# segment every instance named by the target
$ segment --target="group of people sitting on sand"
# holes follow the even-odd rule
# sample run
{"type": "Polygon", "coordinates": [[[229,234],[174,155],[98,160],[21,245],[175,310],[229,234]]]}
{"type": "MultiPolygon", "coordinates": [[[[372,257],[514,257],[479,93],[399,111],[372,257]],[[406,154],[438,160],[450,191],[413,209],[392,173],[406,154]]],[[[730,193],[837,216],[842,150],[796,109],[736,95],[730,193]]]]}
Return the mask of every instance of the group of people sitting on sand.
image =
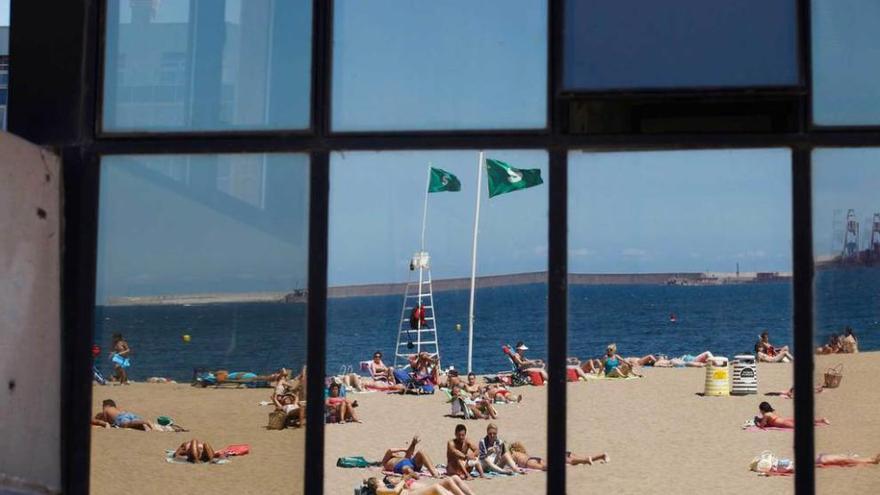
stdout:
{"type": "Polygon", "coordinates": [[[830,336],[827,344],[816,349],[817,354],[857,353],[859,353],[858,341],[851,327],[847,326],[842,334],[835,333],[830,336]]]}
{"type": "MultiPolygon", "coordinates": [[[[546,464],[542,458],[530,455],[521,442],[506,443],[499,438],[497,425],[490,423],[486,429],[486,436],[476,442],[469,438],[465,424],[456,425],[453,438],[446,443],[446,455],[445,478],[434,482],[416,481],[423,470],[434,479],[442,475],[429,456],[416,448],[421,439],[415,435],[407,447],[387,449],[381,463],[383,469],[394,474],[380,482],[377,478],[370,478],[364,481],[365,490],[360,493],[393,494],[469,494],[473,493],[463,481],[485,476],[489,472],[504,474],[524,474],[531,470],[546,470],[546,464]]],[[[574,465],[591,465],[597,462],[605,463],[610,460],[606,453],[584,456],[569,453],[566,457],[566,463],[574,465]]]]}

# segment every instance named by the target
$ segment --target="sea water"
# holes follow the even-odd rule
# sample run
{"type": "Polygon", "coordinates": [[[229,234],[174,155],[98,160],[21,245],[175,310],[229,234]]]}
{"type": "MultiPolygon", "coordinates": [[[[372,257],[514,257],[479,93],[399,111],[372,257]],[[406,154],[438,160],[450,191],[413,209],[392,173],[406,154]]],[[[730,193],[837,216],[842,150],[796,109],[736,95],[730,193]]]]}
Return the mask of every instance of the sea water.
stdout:
{"type": "MultiPolygon", "coordinates": [[[[698,354],[705,350],[728,356],[751,352],[760,332],[767,330],[774,345],[792,345],[792,288],[788,282],[706,286],[615,285],[570,286],[569,297],[569,355],[581,358],[599,357],[607,344],[614,342],[623,356],[698,354]]],[[[97,307],[96,341],[105,352],[96,360],[100,369],[106,372],[111,368],[107,354],[112,333],[121,332],[132,347],[130,376],[137,381],[153,375],[189,381],[195,368],[270,372],[283,366],[298,369],[306,360],[306,305],[265,303],[170,306],[97,307]],[[183,342],[182,335],[190,335],[190,342],[183,342]]],[[[473,371],[483,373],[510,370],[510,363],[501,350],[503,345],[524,341],[529,348],[526,357],[546,358],[547,316],[547,286],[543,284],[478,289],[476,296],[473,355],[473,371]]],[[[328,301],[327,373],[358,368],[358,363],[380,350],[387,364],[393,364],[403,296],[334,298],[328,301]]],[[[845,324],[855,328],[862,350],[880,350],[880,269],[818,271],[816,278],[816,342],[823,343],[832,332],[840,332],[845,324]]],[[[443,367],[467,368],[468,290],[436,292],[434,298],[443,367]]]]}

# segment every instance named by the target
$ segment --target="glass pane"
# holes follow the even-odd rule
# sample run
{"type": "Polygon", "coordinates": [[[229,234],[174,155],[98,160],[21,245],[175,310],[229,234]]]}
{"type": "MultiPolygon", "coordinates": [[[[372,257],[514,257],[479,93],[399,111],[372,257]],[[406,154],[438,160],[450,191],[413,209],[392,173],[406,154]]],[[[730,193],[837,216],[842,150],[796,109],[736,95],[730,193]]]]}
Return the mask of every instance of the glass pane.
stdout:
{"type": "Polygon", "coordinates": [[[880,125],[880,87],[876,83],[880,75],[880,47],[876,34],[880,26],[880,3],[873,0],[852,0],[845,2],[830,0],[813,0],[811,5],[813,88],[813,119],[817,125],[880,125]]]}
{"type": "Polygon", "coordinates": [[[701,0],[626,0],[613,2],[567,0],[565,4],[564,48],[565,52],[563,85],[569,90],[602,90],[668,88],[698,88],[794,85],[798,83],[796,2],[792,0],[748,0],[713,2],[701,0]]]}
{"type": "MultiPolygon", "coordinates": [[[[487,436],[489,422],[498,426],[497,436],[507,442],[521,441],[529,454],[516,454],[512,462],[528,462],[529,456],[546,457],[546,388],[538,386],[499,385],[488,380],[533,377],[538,384],[545,374],[537,363],[526,367],[534,371],[511,374],[512,362],[502,346],[516,347],[520,340],[529,348],[518,351],[528,359],[546,359],[547,184],[537,184],[528,169],[536,169],[547,180],[547,154],[543,151],[486,151],[486,155],[523,171],[506,176],[526,187],[488,198],[489,185],[485,170],[482,178],[471,362],[475,375],[472,393],[454,384],[468,381],[470,282],[479,154],[475,151],[360,152],[332,154],[329,241],[328,361],[326,374],[341,376],[359,407],[353,410],[362,424],[327,426],[325,452],[327,471],[324,493],[346,493],[376,473],[335,467],[336,459],[357,452],[392,469],[406,453],[386,450],[407,448],[416,433],[421,440],[415,448],[428,458],[415,455],[414,463],[456,465],[459,454],[448,457],[447,443],[454,438],[456,425],[466,424],[466,435],[475,445],[487,436]],[[439,192],[427,194],[429,164],[452,175],[437,173],[431,187],[439,192]],[[357,389],[407,391],[411,394],[359,393],[357,389]],[[421,351],[427,354],[414,368],[408,362],[421,351]],[[423,245],[421,237],[425,200],[428,204],[423,245]],[[476,421],[463,421],[466,414],[484,418],[476,421]]],[[[539,473],[521,477],[499,477],[490,483],[501,493],[542,493],[547,479],[539,473]]],[[[474,491],[485,492],[483,483],[469,483],[474,491]]],[[[505,466],[502,454],[495,465],[505,466]]],[[[426,478],[420,484],[437,482],[426,478]]]]}
{"type": "Polygon", "coordinates": [[[304,398],[295,377],[304,367],[306,356],[306,291],[308,259],[308,156],[303,154],[233,154],[222,155],[105,156],[101,170],[95,335],[94,340],[95,387],[92,395],[96,424],[166,431],[181,426],[190,432],[177,434],[92,428],[91,487],[94,494],[119,493],[137,486],[139,491],[204,493],[254,490],[255,478],[262,489],[279,493],[303,493],[304,428],[267,432],[267,424],[296,426],[302,419],[296,407],[304,398]],[[226,459],[234,465],[211,471],[210,476],[196,476],[194,471],[165,463],[166,449],[173,451],[168,461],[187,463],[187,455],[173,456],[174,451],[193,438],[217,451],[232,445],[248,445],[253,455],[226,459]],[[273,389],[286,373],[283,390],[275,407],[273,389]]]}
{"type": "MultiPolygon", "coordinates": [[[[657,486],[674,486],[692,477],[694,465],[727,491],[765,492],[768,481],[746,473],[751,459],[768,449],[779,458],[793,458],[793,435],[744,425],[760,414],[760,403],[769,401],[781,417],[793,417],[792,401],[763,395],[792,386],[791,196],[791,152],[786,149],[594,153],[569,153],[569,371],[567,448],[578,458],[601,462],[604,451],[616,460],[610,466],[570,467],[567,476],[569,487],[590,485],[596,493],[620,490],[630,493],[653,492],[657,486]],[[617,462],[639,466],[639,476],[614,476],[617,462]],[[779,352],[754,352],[763,332],[779,352]]],[[[773,493],[793,492],[791,477],[773,482],[773,493]]]]}
{"type": "Polygon", "coordinates": [[[332,93],[332,126],[335,131],[487,129],[544,128],[546,124],[547,52],[547,0],[505,0],[428,2],[381,0],[368,2],[340,0],[334,3],[334,39],[332,93]]]}
{"type": "Polygon", "coordinates": [[[164,0],[108,0],[104,87],[103,126],[105,131],[196,131],[262,129],[304,129],[310,126],[311,0],[164,0]]]}
{"type": "MultiPolygon", "coordinates": [[[[816,453],[823,456],[816,460],[828,465],[863,465],[877,458],[880,425],[873,407],[880,398],[880,393],[874,382],[878,367],[876,351],[880,346],[880,200],[877,193],[880,188],[880,148],[824,149],[813,152],[813,226],[816,267],[815,282],[815,344],[817,348],[814,383],[816,387],[815,413],[818,423],[827,418],[833,425],[816,428],[816,453]]],[[[863,470],[816,469],[817,493],[871,492],[877,487],[877,467],[863,470]]]]}

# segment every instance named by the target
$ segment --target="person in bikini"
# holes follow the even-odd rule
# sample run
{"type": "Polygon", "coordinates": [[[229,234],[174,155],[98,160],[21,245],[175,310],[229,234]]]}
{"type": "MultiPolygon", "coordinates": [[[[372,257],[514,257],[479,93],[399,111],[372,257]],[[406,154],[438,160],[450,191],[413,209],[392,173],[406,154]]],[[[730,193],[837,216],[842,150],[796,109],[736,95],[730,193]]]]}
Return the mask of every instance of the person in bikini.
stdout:
{"type": "Polygon", "coordinates": [[[841,340],[841,353],[859,353],[858,342],[852,328],[848,326],[844,329],[844,334],[841,340]]]}
{"type": "Polygon", "coordinates": [[[438,478],[439,474],[430,458],[422,452],[414,450],[421,439],[416,435],[412,439],[408,447],[404,448],[388,449],[385,454],[382,461],[382,466],[385,471],[392,471],[398,474],[405,475],[412,473],[416,474],[424,468],[428,470],[431,476],[438,478]]]}
{"type": "Polygon", "coordinates": [[[96,414],[91,424],[95,426],[136,429],[144,431],[151,431],[154,429],[152,424],[133,413],[119,410],[114,400],[107,399],[102,402],[102,411],[96,414]]]}
{"type": "Polygon", "coordinates": [[[305,405],[301,403],[295,393],[285,390],[282,385],[280,392],[277,386],[272,396],[272,401],[276,409],[284,412],[286,416],[286,423],[298,428],[305,424],[305,405]]]}
{"type": "Polygon", "coordinates": [[[461,423],[455,426],[455,437],[447,443],[447,466],[446,470],[448,475],[457,475],[466,480],[472,479],[470,472],[471,468],[475,468],[480,478],[485,478],[482,464],[478,457],[479,451],[476,444],[467,438],[467,427],[461,423]]]}
{"type": "Polygon", "coordinates": [[[221,457],[208,443],[199,441],[195,438],[183,443],[174,451],[174,458],[183,459],[192,463],[210,462],[217,458],[221,457]]]}
{"type": "Polygon", "coordinates": [[[381,481],[374,477],[365,480],[359,495],[476,495],[458,476],[453,476],[431,483],[416,480],[415,475],[392,476],[388,475],[381,481]]]}
{"type": "Polygon", "coordinates": [[[392,369],[385,364],[382,359],[383,356],[381,352],[377,350],[373,355],[372,360],[367,365],[372,378],[372,379],[376,381],[393,382],[392,369]]]}
{"type": "MultiPolygon", "coordinates": [[[[513,442],[509,449],[514,460],[519,467],[546,471],[547,467],[542,458],[533,456],[529,456],[525,446],[520,442],[513,442]]],[[[610,458],[607,453],[590,456],[583,456],[575,454],[571,452],[566,452],[566,463],[573,465],[593,465],[595,462],[606,463],[610,462],[610,458]]]]}
{"type": "Polygon", "coordinates": [[[332,412],[338,423],[343,423],[347,421],[351,421],[361,423],[354,408],[357,407],[357,401],[353,402],[340,395],[341,387],[340,383],[335,381],[328,387],[328,395],[325,400],[325,406],[327,410],[332,412]]]}
{"type": "MultiPolygon", "coordinates": [[[[755,418],[755,425],[761,428],[771,427],[776,428],[795,428],[795,422],[794,418],[781,417],[775,414],[775,409],[767,402],[762,402],[759,406],[759,410],[761,415],[755,418]]],[[[831,425],[830,421],[825,418],[819,418],[814,420],[814,425],[831,425]]]]}
{"type": "Polygon", "coordinates": [[[657,367],[705,367],[709,360],[715,356],[708,350],[697,355],[685,354],[680,357],[668,359],[668,358],[662,356],[656,359],[652,366],[657,367]]]}

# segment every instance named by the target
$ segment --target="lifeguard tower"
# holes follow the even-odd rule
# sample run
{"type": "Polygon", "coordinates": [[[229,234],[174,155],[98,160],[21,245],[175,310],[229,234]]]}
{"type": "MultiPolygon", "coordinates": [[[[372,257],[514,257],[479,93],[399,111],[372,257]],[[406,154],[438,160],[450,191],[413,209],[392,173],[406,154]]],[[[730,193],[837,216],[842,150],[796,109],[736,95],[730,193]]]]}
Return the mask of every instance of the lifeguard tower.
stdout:
{"type": "Polygon", "coordinates": [[[426,352],[439,358],[439,344],[437,331],[430,264],[430,257],[428,251],[418,251],[412,257],[410,263],[410,276],[407,284],[400,317],[394,364],[395,368],[407,364],[407,356],[421,352],[426,352]],[[413,318],[413,311],[421,305],[423,312],[422,318],[413,318]]]}

